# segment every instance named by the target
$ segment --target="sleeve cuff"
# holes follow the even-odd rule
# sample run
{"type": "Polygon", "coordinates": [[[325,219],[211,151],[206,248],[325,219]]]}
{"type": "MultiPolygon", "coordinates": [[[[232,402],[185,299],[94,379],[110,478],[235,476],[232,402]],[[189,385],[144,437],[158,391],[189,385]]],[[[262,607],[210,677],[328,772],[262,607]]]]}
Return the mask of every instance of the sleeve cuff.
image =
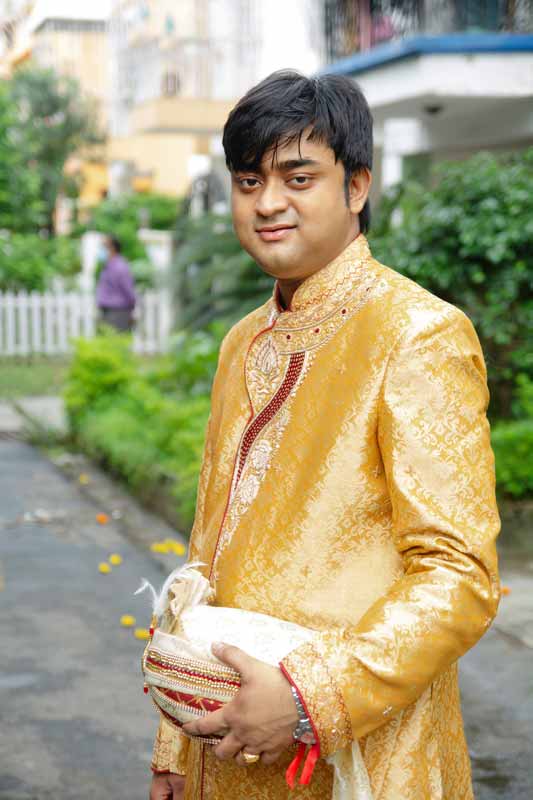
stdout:
{"type": "Polygon", "coordinates": [[[326,757],[350,744],[353,740],[351,721],[340,689],[330,674],[326,664],[320,656],[313,642],[308,642],[289,653],[279,665],[288,680],[296,688],[309,715],[320,749],[320,757],[326,757]]]}
{"type": "Polygon", "coordinates": [[[171,773],[184,776],[186,773],[186,768],[189,745],[189,740],[182,734],[175,730],[163,719],[161,719],[159,725],[154,744],[151,766],[152,772],[157,774],[164,773],[171,773]]]}

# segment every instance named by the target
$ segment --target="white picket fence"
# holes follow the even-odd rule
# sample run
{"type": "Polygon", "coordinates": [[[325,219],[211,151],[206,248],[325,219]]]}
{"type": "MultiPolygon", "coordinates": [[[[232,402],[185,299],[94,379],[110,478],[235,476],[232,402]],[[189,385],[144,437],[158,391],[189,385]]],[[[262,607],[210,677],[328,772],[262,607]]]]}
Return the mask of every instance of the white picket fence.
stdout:
{"type": "MultiPolygon", "coordinates": [[[[33,354],[58,355],[70,353],[72,347],[71,340],[80,336],[89,338],[95,335],[98,314],[93,293],[56,291],[44,293],[8,292],[0,294],[0,356],[28,356],[33,354]]],[[[170,296],[166,290],[150,290],[139,295],[138,314],[133,337],[133,349],[139,353],[157,353],[166,351],[170,332],[171,320],[170,296]]]]}

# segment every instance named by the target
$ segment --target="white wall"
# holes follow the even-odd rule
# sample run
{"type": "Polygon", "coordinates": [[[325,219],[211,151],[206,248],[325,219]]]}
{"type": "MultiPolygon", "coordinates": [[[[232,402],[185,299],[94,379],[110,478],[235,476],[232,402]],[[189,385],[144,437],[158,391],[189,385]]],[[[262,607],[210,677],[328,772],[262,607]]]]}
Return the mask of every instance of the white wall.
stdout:
{"type": "Polygon", "coordinates": [[[212,58],[211,71],[214,96],[220,98],[238,98],[253,85],[274,71],[284,68],[294,68],[310,75],[323,65],[325,52],[322,13],[322,0],[209,0],[209,36],[212,47],[212,58]]]}
{"type": "Polygon", "coordinates": [[[263,2],[259,1],[256,7],[259,30],[261,34],[260,46],[257,61],[257,80],[264,78],[273,71],[283,68],[293,68],[309,74],[317,70],[323,65],[324,51],[321,3],[317,0],[270,0],[263,2]]]}

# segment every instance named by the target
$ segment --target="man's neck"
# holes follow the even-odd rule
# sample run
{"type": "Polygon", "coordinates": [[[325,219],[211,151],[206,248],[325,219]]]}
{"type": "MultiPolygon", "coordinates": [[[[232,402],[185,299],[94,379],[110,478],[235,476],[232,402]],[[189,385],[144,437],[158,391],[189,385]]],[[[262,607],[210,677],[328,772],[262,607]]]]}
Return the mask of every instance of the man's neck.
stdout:
{"type": "MultiPolygon", "coordinates": [[[[290,308],[291,302],[294,295],[299,286],[310,276],[306,276],[306,278],[289,280],[278,279],[278,300],[283,309],[286,310],[290,308]]],[[[339,252],[336,257],[342,253],[357,237],[360,233],[359,228],[356,232],[339,252]]],[[[324,264],[325,265],[311,274],[315,274],[328,265],[324,264]]],[[[330,263],[335,259],[331,259],[328,263],[330,263]]]]}
{"type": "Polygon", "coordinates": [[[290,306],[293,296],[299,286],[303,283],[305,279],[290,281],[282,281],[278,280],[278,299],[283,309],[287,310],[290,306]]]}

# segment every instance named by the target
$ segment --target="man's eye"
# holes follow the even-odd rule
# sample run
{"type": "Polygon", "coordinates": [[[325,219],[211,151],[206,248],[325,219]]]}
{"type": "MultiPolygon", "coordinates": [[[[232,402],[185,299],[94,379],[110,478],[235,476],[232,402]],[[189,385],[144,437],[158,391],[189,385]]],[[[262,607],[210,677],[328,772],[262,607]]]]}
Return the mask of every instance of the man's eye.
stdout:
{"type": "Polygon", "coordinates": [[[238,181],[241,187],[246,188],[254,188],[258,185],[259,181],[257,179],[253,178],[243,178],[238,181]]]}
{"type": "Polygon", "coordinates": [[[294,183],[298,186],[304,186],[308,184],[310,180],[309,176],[295,176],[289,180],[294,183]]]}

